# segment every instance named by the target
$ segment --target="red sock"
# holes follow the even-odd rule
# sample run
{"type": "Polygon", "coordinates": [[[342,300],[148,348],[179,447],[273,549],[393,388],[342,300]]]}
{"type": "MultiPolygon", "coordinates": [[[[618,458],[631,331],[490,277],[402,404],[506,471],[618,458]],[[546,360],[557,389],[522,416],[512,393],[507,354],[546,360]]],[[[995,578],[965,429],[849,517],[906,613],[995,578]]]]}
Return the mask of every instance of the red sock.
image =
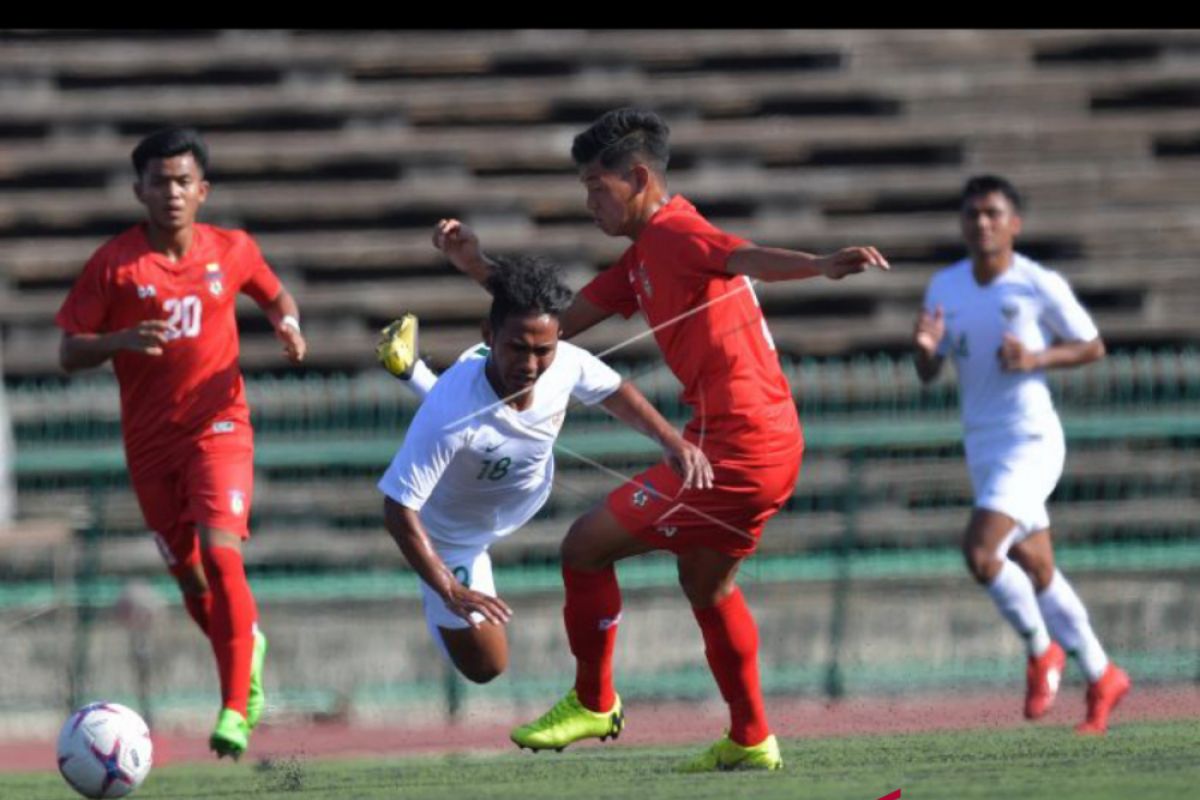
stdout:
{"type": "Polygon", "coordinates": [[[586,572],[575,570],[564,565],[562,570],[566,595],[564,618],[570,648],[577,661],[575,688],[580,702],[591,711],[604,712],[612,708],[616,700],[612,674],[612,660],[621,608],[621,596],[614,569],[610,566],[600,572],[586,572]]]}
{"type": "Polygon", "coordinates": [[[217,662],[220,678],[223,706],[235,710],[245,716],[249,689],[251,664],[253,649],[253,627],[257,619],[256,605],[246,578],[241,553],[231,548],[218,546],[202,550],[202,559],[212,598],[210,625],[210,639],[217,662]]]}
{"type": "MultiPolygon", "coordinates": [[[[212,602],[212,591],[208,590],[201,594],[193,594],[186,591],[182,591],[183,601],[187,612],[207,638],[209,636],[212,602]]],[[[199,563],[199,556],[195,553],[195,562],[191,561],[171,567],[169,571],[178,579],[185,575],[189,575],[193,573],[195,565],[199,563]]]]}
{"type": "Polygon", "coordinates": [[[730,708],[731,719],[730,738],[745,747],[760,744],[770,734],[761,693],[757,658],[759,639],[754,620],[739,588],[735,588],[732,594],[713,607],[693,610],[702,632],[706,648],[706,656],[721,693],[730,708]]]}

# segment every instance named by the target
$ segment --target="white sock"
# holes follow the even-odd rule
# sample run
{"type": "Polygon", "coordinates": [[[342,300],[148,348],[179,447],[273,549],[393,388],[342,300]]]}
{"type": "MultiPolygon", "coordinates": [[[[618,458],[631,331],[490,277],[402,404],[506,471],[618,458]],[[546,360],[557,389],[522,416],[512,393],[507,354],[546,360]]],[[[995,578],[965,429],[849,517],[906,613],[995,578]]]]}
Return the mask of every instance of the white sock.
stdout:
{"type": "Polygon", "coordinates": [[[424,400],[437,381],[437,375],[427,366],[423,360],[418,360],[414,365],[412,375],[409,379],[402,381],[420,400],[424,400]]]}
{"type": "Polygon", "coordinates": [[[1050,583],[1037,597],[1042,614],[1054,638],[1062,644],[1065,650],[1077,658],[1089,682],[1095,682],[1102,676],[1109,663],[1108,657],[1093,631],[1085,606],[1065,577],[1057,568],[1050,583]]]}
{"type": "Polygon", "coordinates": [[[1001,570],[986,589],[1000,613],[1026,642],[1028,654],[1035,657],[1042,655],[1049,648],[1050,638],[1032,583],[1023,570],[1005,557],[1001,570]]]}

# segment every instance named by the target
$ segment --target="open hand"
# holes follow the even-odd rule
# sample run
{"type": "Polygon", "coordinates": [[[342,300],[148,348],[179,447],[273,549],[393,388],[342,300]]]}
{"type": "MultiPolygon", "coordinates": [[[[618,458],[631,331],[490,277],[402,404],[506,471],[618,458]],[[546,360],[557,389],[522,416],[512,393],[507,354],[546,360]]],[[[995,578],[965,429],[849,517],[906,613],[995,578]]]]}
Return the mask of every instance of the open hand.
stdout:
{"type": "Polygon", "coordinates": [[[839,280],[848,275],[864,272],[870,268],[874,267],[885,271],[890,269],[890,265],[876,248],[868,246],[854,246],[841,249],[832,254],[820,257],[821,269],[825,276],[833,280],[839,280]]]}
{"type": "Polygon", "coordinates": [[[913,343],[915,347],[929,357],[933,357],[945,333],[944,310],[939,305],[932,314],[923,309],[919,314],[913,330],[913,343]]]}

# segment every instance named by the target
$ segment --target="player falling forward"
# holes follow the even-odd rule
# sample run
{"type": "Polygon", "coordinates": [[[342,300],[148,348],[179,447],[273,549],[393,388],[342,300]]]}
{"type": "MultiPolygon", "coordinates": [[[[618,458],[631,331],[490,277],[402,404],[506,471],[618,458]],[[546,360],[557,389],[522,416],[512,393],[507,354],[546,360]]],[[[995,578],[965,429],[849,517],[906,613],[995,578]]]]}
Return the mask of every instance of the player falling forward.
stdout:
{"type": "MultiPolygon", "coordinates": [[[[484,684],[504,672],[509,657],[505,628],[512,610],[496,593],[488,547],[519,529],[547,502],[553,483],[553,448],[572,397],[588,405],[598,405],[662,445],[668,469],[683,485],[701,490],[712,485],[712,469],[700,449],[683,439],[638,391],[604,363],[581,348],[559,341],[559,318],[573,297],[553,266],[535,259],[515,258],[498,264],[488,279],[494,301],[483,327],[486,346],[464,357],[437,379],[415,357],[416,318],[409,315],[385,331],[378,350],[382,362],[392,373],[409,380],[419,364],[424,377],[410,387],[424,398],[399,450],[378,486],[386,496],[384,510],[386,527],[421,580],[423,605],[430,634],[458,671],[471,681],[484,684]]],[[[610,732],[614,738],[620,731],[619,721],[610,732]]]]}
{"type": "Polygon", "coordinates": [[[1065,662],[1064,648],[1076,657],[1088,680],[1086,720],[1075,729],[1081,733],[1104,734],[1110,713],[1131,686],[1128,675],[1108,659],[1091,626],[1085,606],[1055,564],[1046,502],[1061,475],[1065,457],[1065,438],[1047,386],[1045,370],[1080,366],[1103,358],[1105,349],[1096,327],[1061,275],[1014,251],[1014,242],[1021,229],[1020,198],[1014,187],[1002,177],[980,176],[968,180],[962,193],[961,222],[969,257],[936,273],[930,284],[914,329],[915,365],[922,382],[935,379],[947,355],[954,361],[959,383],[967,464],[975,496],[975,507],[963,537],[968,570],[987,590],[1001,614],[1025,640],[1028,654],[1025,714],[1030,720],[1042,716],[1054,701],[1065,662]]]}
{"type": "MultiPolygon", "coordinates": [[[[851,247],[826,256],[758,246],[713,227],[686,199],[667,193],[668,129],[653,112],[624,108],[607,113],[574,139],[572,152],[594,221],[606,234],[633,240],[621,259],[584,288],[561,317],[562,336],[570,338],[617,313],[627,318],[640,309],[694,413],[684,437],[702,446],[713,465],[716,486],[707,492],[689,488],[666,467],[653,467],[624,484],[572,525],[560,548],[566,597],[564,621],[577,668],[574,688],[542,718],[511,731],[515,744],[535,749],[561,748],[580,739],[606,736],[622,717],[622,704],[614,688],[612,662],[622,601],[613,565],[617,560],[660,549],[676,554],[680,582],[702,633],[708,663],[731,713],[729,734],[680,768],[691,772],[738,768],[777,769],[783,762],[767,721],[759,682],[757,628],[734,578],[742,561],[755,551],[764,526],[791,496],[800,468],[804,441],[791,393],[753,289],[752,279],[779,281],[823,276],[835,279],[888,264],[873,247],[851,247]]],[[[435,232],[435,242],[460,270],[484,284],[492,267],[475,234],[457,220],[442,220],[435,232]]]]}
{"type": "Polygon", "coordinates": [[[97,366],[111,359],[120,388],[122,431],[130,479],[142,511],[170,571],[179,584],[188,613],[211,642],[220,678],[222,707],[209,743],[218,756],[241,756],[265,706],[261,676],[268,642],[257,626],[257,608],[245,575],[242,552],[253,493],[253,436],[238,359],[239,343],[235,314],[236,294],[244,291],[265,311],[292,364],[303,360],[307,344],[300,331],[297,305],[272,271],[248,233],[196,223],[197,212],[208,196],[207,148],[195,130],[170,127],[147,136],[132,152],[137,179],[133,189],[148,218],[107,242],[90,258],[55,319],[63,333],[59,361],[66,372],[97,366]]]}

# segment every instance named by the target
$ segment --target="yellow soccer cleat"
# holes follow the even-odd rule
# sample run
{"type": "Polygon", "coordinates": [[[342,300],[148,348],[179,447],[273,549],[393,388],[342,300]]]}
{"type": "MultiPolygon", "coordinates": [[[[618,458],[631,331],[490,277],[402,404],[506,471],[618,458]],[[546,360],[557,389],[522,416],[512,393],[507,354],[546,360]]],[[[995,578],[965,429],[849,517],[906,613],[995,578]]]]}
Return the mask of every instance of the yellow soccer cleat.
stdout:
{"type": "Polygon", "coordinates": [[[251,667],[251,675],[247,707],[246,722],[251,730],[257,727],[265,707],[265,695],[263,687],[263,677],[265,657],[268,647],[267,637],[259,631],[255,630],[253,651],[251,667]]]}
{"type": "Polygon", "coordinates": [[[774,735],[770,735],[758,745],[748,747],[737,744],[727,734],[698,756],[680,765],[676,771],[691,773],[750,769],[763,770],[777,770],[782,769],[783,764],[777,740],[774,735]]]}
{"type": "Polygon", "coordinates": [[[394,321],[382,329],[376,352],[377,358],[381,365],[396,377],[405,380],[411,379],[417,359],[418,335],[418,320],[416,316],[406,312],[400,319],[394,321]]]}
{"type": "Polygon", "coordinates": [[[230,756],[236,761],[247,750],[250,730],[245,718],[237,711],[224,707],[219,714],[217,723],[210,737],[209,743],[210,749],[217,753],[218,758],[230,756]]]}
{"type": "Polygon", "coordinates": [[[620,698],[616,697],[613,707],[608,712],[600,713],[594,712],[581,705],[574,688],[551,709],[536,721],[513,729],[510,734],[511,740],[520,747],[535,750],[552,749],[560,751],[570,744],[585,738],[598,738],[603,741],[609,738],[616,739],[624,727],[624,716],[620,698]]]}

